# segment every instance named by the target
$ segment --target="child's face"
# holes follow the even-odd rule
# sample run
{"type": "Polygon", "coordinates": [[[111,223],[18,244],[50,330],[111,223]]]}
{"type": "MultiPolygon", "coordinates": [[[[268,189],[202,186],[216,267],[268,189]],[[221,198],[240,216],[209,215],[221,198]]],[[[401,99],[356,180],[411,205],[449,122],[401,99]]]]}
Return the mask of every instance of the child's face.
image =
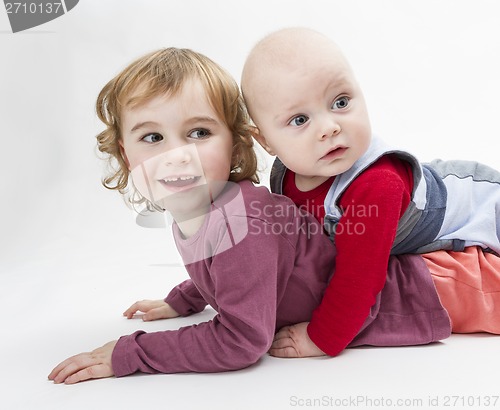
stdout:
{"type": "Polygon", "coordinates": [[[249,103],[252,118],[259,130],[261,137],[256,138],[270,153],[279,157],[286,166],[297,174],[296,181],[298,187],[303,190],[312,189],[330,177],[345,172],[368,148],[371,137],[371,128],[363,95],[348,65],[343,58],[335,55],[335,50],[312,50],[306,50],[301,60],[291,61],[288,68],[285,63],[273,68],[269,67],[262,68],[262,74],[254,84],[258,84],[256,89],[251,90],[249,103]]]}
{"type": "Polygon", "coordinates": [[[176,96],[158,96],[137,107],[124,109],[122,115],[122,149],[136,187],[143,196],[172,213],[175,218],[193,214],[207,208],[215,197],[220,193],[230,174],[232,151],[232,135],[230,131],[218,117],[210,105],[201,83],[196,79],[187,82],[176,96]]]}

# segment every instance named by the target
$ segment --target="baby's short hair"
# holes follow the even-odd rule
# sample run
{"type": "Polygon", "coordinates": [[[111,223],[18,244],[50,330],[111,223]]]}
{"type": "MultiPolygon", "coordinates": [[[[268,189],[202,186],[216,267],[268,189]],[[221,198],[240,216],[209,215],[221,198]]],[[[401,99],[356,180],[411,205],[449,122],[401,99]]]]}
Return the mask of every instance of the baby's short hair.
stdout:
{"type": "MultiPolygon", "coordinates": [[[[248,179],[258,184],[256,155],[254,150],[250,124],[247,112],[237,84],[230,74],[209,58],[189,49],[181,49],[172,47],[152,52],[136,60],[105,85],[99,94],[96,104],[97,115],[107,128],[97,136],[98,150],[107,155],[110,166],[110,174],[103,179],[103,185],[109,189],[115,189],[124,194],[128,192],[129,177],[130,173],[120,146],[122,114],[124,108],[138,106],[155,97],[163,95],[175,96],[182,88],[186,81],[194,78],[200,81],[206,92],[208,100],[215,112],[232,133],[233,139],[233,155],[229,180],[235,182],[248,179]]],[[[134,203],[148,202],[135,190],[130,200],[134,203]]]]}

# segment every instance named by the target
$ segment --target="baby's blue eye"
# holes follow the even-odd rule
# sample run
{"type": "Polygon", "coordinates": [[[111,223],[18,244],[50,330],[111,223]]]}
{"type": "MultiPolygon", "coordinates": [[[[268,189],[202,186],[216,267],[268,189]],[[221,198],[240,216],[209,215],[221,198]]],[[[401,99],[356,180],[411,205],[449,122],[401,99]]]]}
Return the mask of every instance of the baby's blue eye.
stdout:
{"type": "Polygon", "coordinates": [[[202,129],[197,129],[192,131],[188,134],[190,138],[197,139],[203,139],[209,137],[211,134],[209,130],[201,128],[202,129]]]}
{"type": "Polygon", "coordinates": [[[150,133],[152,134],[148,134],[143,137],[142,140],[149,143],[155,143],[163,140],[163,136],[157,133],[150,133]]]}
{"type": "Polygon", "coordinates": [[[307,116],[303,115],[299,115],[295,117],[289,122],[289,125],[296,126],[301,126],[305,124],[309,119],[307,116]]]}
{"type": "Polygon", "coordinates": [[[348,105],[350,100],[348,97],[344,96],[345,97],[341,97],[335,101],[334,102],[332,106],[333,109],[337,109],[337,110],[341,109],[345,109],[348,105]]]}

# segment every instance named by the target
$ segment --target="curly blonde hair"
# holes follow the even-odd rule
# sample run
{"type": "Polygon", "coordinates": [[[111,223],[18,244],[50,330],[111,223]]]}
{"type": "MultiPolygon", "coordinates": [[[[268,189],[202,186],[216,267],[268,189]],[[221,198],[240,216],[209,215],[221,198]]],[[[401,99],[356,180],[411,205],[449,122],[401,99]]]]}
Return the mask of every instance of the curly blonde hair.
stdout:
{"type": "MultiPolygon", "coordinates": [[[[256,153],[253,148],[250,120],[237,84],[233,78],[221,67],[206,56],[189,49],[180,49],[172,47],[151,52],[133,62],[114,78],[106,84],[99,94],[96,104],[97,115],[107,128],[97,135],[98,149],[108,157],[110,174],[101,181],[107,189],[117,190],[122,194],[128,193],[130,172],[120,146],[122,112],[125,107],[131,107],[140,105],[155,97],[167,94],[172,96],[179,92],[187,80],[194,78],[200,81],[205,89],[209,102],[219,117],[233,134],[233,153],[229,181],[237,182],[247,179],[258,184],[256,153]]],[[[129,199],[133,204],[148,202],[148,209],[153,205],[139,194],[138,190],[132,189],[133,195],[129,199]]]]}

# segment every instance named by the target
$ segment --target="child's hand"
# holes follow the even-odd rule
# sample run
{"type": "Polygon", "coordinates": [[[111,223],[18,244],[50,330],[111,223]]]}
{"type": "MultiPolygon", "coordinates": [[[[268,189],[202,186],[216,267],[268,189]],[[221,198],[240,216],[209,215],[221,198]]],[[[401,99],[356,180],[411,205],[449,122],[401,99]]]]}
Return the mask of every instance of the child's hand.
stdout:
{"type": "Polygon", "coordinates": [[[122,314],[129,319],[133,318],[134,314],[135,314],[139,311],[145,313],[142,317],[142,321],[151,321],[161,319],[165,319],[172,318],[180,316],[171,306],[162,300],[143,300],[135,303],[122,314]]]}
{"type": "Polygon", "coordinates": [[[91,352],[83,353],[71,357],[62,362],[52,370],[48,377],[49,380],[53,380],[57,384],[61,383],[72,384],[86,380],[100,378],[110,377],[114,375],[111,363],[111,359],[112,353],[117,341],[112,341],[97,349],[91,352]]]}
{"type": "Polygon", "coordinates": [[[307,333],[307,326],[309,322],[305,322],[281,328],[276,334],[268,354],[276,357],[287,358],[297,358],[306,357],[323,356],[326,354],[316,346],[309,337],[307,333]]]}

